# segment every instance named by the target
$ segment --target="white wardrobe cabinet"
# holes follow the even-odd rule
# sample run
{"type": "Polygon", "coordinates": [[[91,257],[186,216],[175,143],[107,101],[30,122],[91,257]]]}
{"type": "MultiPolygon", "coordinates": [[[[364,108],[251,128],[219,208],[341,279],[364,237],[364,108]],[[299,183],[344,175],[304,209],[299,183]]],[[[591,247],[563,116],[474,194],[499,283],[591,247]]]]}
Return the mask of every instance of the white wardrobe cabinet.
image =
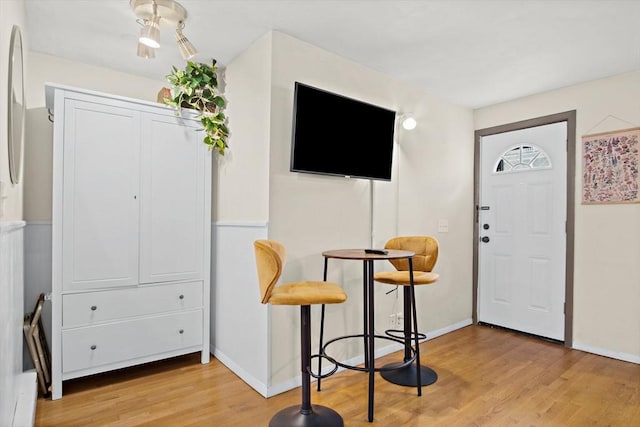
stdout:
{"type": "Polygon", "coordinates": [[[62,397],[62,381],[187,353],[200,352],[202,364],[209,362],[210,227],[211,153],[202,142],[199,122],[188,112],[177,118],[172,109],[159,104],[58,85],[46,85],[47,106],[54,115],[52,315],[52,399],[62,397]]]}

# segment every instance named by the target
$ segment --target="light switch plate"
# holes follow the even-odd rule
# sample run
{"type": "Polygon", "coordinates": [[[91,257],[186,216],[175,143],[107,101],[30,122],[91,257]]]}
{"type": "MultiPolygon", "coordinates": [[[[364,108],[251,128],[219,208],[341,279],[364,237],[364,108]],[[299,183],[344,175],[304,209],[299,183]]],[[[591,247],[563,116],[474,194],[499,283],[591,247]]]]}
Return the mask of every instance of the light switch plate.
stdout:
{"type": "Polygon", "coordinates": [[[449,231],[449,227],[448,220],[444,219],[440,219],[438,222],[438,232],[442,233],[446,233],[449,231]]]}

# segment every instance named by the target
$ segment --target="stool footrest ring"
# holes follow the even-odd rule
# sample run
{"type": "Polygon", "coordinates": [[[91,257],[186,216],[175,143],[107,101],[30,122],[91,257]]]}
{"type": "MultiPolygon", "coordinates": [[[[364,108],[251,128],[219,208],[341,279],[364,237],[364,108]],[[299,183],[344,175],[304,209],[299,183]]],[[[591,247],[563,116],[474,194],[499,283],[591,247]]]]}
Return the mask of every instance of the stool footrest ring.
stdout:
{"type": "Polygon", "coordinates": [[[315,358],[322,358],[327,360],[335,366],[327,373],[323,374],[315,374],[312,370],[310,366],[306,369],[309,375],[316,379],[323,379],[328,377],[332,375],[337,372],[338,366],[338,362],[331,357],[324,354],[318,354],[310,356],[312,361],[315,358]]]}
{"type": "MultiPolygon", "coordinates": [[[[393,338],[403,340],[401,339],[405,339],[405,330],[388,329],[384,331],[386,335],[393,338]]],[[[424,340],[427,338],[426,334],[417,332],[419,333],[417,333],[418,340],[424,340]]],[[[410,338],[412,341],[415,340],[416,333],[412,331],[409,334],[411,338],[410,338]]]]}
{"type": "MultiPolygon", "coordinates": [[[[343,368],[353,370],[364,372],[368,372],[372,369],[362,366],[357,366],[349,365],[345,363],[339,362],[329,356],[326,355],[326,350],[329,345],[341,340],[355,338],[365,338],[366,334],[355,334],[353,335],[343,336],[332,339],[325,343],[322,350],[323,352],[323,356],[336,365],[343,368]]],[[[410,357],[395,367],[392,368],[388,367],[373,367],[373,371],[377,372],[400,369],[410,365],[416,360],[417,356],[416,350],[412,345],[405,348],[407,348],[410,352],[410,357]]],[[[382,335],[374,335],[374,338],[387,340],[399,343],[400,344],[404,344],[404,340],[392,336],[382,335]]]]}

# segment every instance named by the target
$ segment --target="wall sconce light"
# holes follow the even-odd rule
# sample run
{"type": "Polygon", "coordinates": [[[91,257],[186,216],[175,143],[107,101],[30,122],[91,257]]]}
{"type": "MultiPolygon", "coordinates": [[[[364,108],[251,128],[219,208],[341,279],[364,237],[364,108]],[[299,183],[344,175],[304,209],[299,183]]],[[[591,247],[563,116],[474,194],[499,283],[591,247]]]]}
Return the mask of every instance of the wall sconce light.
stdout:
{"type": "Polygon", "coordinates": [[[413,130],[417,126],[417,122],[412,113],[405,113],[400,116],[401,123],[403,128],[406,130],[413,130]]]}
{"type": "Polygon", "coordinates": [[[155,58],[155,49],[160,48],[160,27],[164,27],[175,28],[177,44],[180,52],[182,56],[185,60],[193,58],[198,52],[191,42],[186,38],[182,32],[185,26],[184,23],[187,17],[187,12],[185,8],[174,0],[130,0],[130,6],[136,16],[143,27],[139,36],[137,55],[144,58],[155,58]]]}

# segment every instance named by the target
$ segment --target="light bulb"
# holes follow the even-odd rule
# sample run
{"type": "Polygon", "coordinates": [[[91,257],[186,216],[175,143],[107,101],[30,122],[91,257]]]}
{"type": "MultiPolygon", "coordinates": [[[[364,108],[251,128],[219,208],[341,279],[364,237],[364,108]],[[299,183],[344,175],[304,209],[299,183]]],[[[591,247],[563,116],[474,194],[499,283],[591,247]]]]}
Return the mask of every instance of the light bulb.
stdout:
{"type": "Polygon", "coordinates": [[[139,38],[139,42],[143,44],[152,48],[160,48],[159,39],[159,26],[160,16],[157,15],[153,15],[151,20],[147,20],[142,30],[139,38]]]}
{"type": "Polygon", "coordinates": [[[414,130],[417,125],[417,121],[412,116],[408,116],[402,121],[402,125],[404,129],[409,130],[414,130]]]}
{"type": "Polygon", "coordinates": [[[147,59],[150,59],[155,58],[155,49],[148,46],[144,44],[139,42],[138,44],[137,51],[137,56],[147,59]]]}

